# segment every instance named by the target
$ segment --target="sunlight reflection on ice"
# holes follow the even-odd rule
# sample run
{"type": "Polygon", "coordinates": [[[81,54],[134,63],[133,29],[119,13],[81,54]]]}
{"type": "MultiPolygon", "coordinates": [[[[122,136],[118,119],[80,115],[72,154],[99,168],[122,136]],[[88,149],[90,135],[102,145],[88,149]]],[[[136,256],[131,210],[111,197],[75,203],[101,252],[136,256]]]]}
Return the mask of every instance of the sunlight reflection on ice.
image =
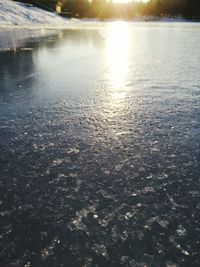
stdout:
{"type": "Polygon", "coordinates": [[[117,88],[121,88],[125,86],[127,78],[128,72],[128,63],[130,43],[130,30],[128,24],[124,22],[116,22],[111,25],[108,30],[106,37],[106,62],[108,71],[107,72],[108,78],[110,81],[111,86],[117,88]]]}
{"type": "Polygon", "coordinates": [[[104,109],[103,116],[106,116],[108,120],[112,119],[114,117],[123,116],[125,111],[125,104],[129,89],[128,85],[128,81],[130,73],[130,57],[131,37],[129,24],[121,21],[110,24],[104,33],[105,43],[105,50],[104,59],[105,69],[104,78],[106,81],[106,91],[104,97],[104,109]]]}

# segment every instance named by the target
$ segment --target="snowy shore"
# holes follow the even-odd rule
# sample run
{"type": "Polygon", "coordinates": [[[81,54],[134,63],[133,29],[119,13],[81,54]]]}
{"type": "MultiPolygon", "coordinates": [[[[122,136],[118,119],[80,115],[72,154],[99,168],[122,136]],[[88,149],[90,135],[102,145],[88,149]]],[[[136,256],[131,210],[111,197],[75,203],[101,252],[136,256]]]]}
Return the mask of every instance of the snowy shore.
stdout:
{"type": "Polygon", "coordinates": [[[55,13],[46,11],[39,8],[24,4],[23,3],[15,2],[9,0],[5,1],[6,0],[0,0],[0,27],[13,26],[37,26],[41,25],[46,26],[44,25],[51,26],[61,26],[61,25],[65,26],[68,22],[68,20],[61,17],[55,13]]]}
{"type": "MultiPolygon", "coordinates": [[[[62,17],[55,13],[46,11],[42,9],[18,2],[16,2],[9,0],[0,0],[0,28],[8,28],[6,27],[13,28],[21,28],[19,27],[28,28],[37,28],[37,27],[41,28],[41,26],[44,28],[64,28],[74,26],[84,26],[92,21],[93,23],[98,21],[95,19],[85,19],[80,21],[76,19],[67,19],[62,17]]],[[[181,17],[175,18],[161,17],[163,18],[157,17],[150,16],[146,17],[137,17],[132,20],[132,22],[141,22],[139,21],[154,22],[156,21],[161,22],[187,22],[189,21],[181,17]]],[[[113,20],[109,20],[106,22],[110,22],[113,20]]],[[[99,27],[99,22],[98,25],[99,27]]]]}

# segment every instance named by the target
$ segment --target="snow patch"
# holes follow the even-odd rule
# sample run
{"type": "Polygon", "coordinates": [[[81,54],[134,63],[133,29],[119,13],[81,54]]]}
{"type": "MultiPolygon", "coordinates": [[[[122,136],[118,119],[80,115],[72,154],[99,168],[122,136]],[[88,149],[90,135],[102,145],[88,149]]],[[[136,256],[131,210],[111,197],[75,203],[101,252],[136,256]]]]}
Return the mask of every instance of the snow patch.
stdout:
{"type": "Polygon", "coordinates": [[[53,25],[51,26],[65,25],[69,21],[68,20],[61,17],[55,13],[46,11],[39,8],[24,4],[19,2],[15,2],[8,0],[0,0],[0,27],[10,25],[10,26],[15,25],[25,26],[32,25],[53,25]]]}

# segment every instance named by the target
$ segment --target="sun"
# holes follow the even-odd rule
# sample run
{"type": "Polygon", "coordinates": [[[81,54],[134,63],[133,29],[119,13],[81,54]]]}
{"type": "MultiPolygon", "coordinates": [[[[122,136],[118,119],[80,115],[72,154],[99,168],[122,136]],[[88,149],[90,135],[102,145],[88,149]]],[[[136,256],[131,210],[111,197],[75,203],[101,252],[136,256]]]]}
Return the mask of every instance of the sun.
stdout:
{"type": "Polygon", "coordinates": [[[133,0],[113,0],[113,3],[118,4],[125,4],[133,2],[133,0]]]}
{"type": "Polygon", "coordinates": [[[139,3],[139,2],[144,3],[146,3],[150,0],[113,0],[113,3],[118,4],[125,4],[134,2],[139,3]]]}

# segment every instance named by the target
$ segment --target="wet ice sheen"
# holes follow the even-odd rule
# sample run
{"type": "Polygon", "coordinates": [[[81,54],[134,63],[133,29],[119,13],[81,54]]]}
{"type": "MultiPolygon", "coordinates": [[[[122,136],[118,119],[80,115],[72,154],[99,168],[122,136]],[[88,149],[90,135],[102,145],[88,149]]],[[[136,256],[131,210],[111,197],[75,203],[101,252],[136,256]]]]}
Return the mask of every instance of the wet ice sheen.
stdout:
{"type": "Polygon", "coordinates": [[[200,265],[199,245],[200,149],[199,145],[200,119],[199,107],[200,103],[200,54],[195,52],[199,50],[199,24],[191,23],[178,24],[156,23],[128,23],[120,24],[98,23],[87,29],[65,30],[48,38],[27,38],[27,30],[25,40],[15,52],[10,51],[0,52],[0,204],[0,261],[2,266],[67,266],[71,267],[118,266],[187,267],[200,265]]]}

